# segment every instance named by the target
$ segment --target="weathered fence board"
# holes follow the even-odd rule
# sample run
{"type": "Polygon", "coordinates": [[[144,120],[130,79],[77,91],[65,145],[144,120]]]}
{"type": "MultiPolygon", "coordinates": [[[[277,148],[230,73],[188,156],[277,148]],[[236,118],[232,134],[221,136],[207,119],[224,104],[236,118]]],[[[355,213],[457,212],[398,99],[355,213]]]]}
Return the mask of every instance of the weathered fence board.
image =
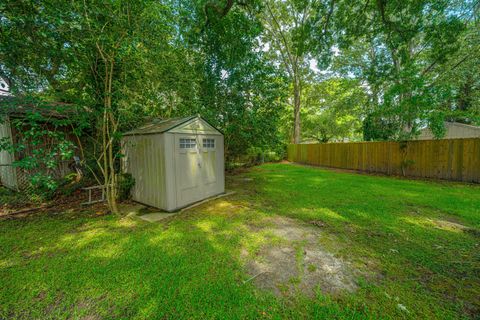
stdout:
{"type": "Polygon", "coordinates": [[[416,177],[433,178],[480,183],[480,138],[469,138],[465,139],[423,140],[397,142],[364,142],[342,143],[310,144],[289,144],[287,152],[288,161],[321,166],[382,173],[393,175],[402,175],[416,177]]]}

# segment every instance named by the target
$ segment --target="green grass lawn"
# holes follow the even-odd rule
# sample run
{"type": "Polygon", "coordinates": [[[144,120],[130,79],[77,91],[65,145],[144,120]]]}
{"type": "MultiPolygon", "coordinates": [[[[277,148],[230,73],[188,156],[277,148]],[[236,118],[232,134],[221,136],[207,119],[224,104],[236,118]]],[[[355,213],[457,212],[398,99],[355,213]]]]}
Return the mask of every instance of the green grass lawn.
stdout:
{"type": "Polygon", "coordinates": [[[137,219],[98,216],[88,211],[49,212],[21,219],[0,221],[0,319],[59,319],[164,319],[327,318],[354,319],[377,318],[427,318],[450,319],[479,317],[480,307],[480,187],[444,182],[438,183],[345,173],[287,164],[267,164],[227,178],[227,187],[236,191],[235,195],[213,201],[154,225],[137,219]],[[318,244],[361,271],[357,279],[358,291],[335,295],[322,294],[320,290],[312,297],[300,293],[283,297],[257,288],[246,272],[242,249],[254,253],[273,239],[260,229],[253,227],[274,216],[285,216],[302,222],[320,221],[318,244]]]}

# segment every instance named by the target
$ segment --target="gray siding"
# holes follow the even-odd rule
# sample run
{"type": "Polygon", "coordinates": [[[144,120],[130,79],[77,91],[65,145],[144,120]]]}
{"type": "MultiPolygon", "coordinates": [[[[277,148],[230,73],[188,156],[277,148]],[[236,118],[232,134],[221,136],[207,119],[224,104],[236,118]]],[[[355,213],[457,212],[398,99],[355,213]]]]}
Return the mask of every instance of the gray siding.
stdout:
{"type": "Polygon", "coordinates": [[[152,206],[162,208],[166,206],[165,168],[164,135],[146,135],[142,136],[128,136],[123,138],[122,145],[124,155],[123,162],[123,171],[132,174],[135,180],[135,184],[132,191],[132,199],[139,202],[152,206]]]}
{"type": "Polygon", "coordinates": [[[195,202],[224,192],[224,142],[223,135],[201,118],[196,118],[164,133],[129,134],[124,136],[122,140],[123,158],[122,164],[124,172],[131,173],[135,180],[135,185],[132,191],[132,197],[135,201],[149,205],[169,211],[174,211],[195,202]],[[183,137],[197,140],[196,146],[188,148],[180,147],[180,141],[183,137]],[[215,147],[203,145],[203,141],[208,138],[215,141],[215,147]]]}
{"type": "MultiPolygon", "coordinates": [[[[448,139],[469,138],[480,138],[480,127],[453,122],[445,122],[446,134],[442,139],[448,139]]],[[[416,140],[431,140],[435,139],[433,134],[428,128],[421,130],[420,134],[416,140]]]]}
{"type": "Polygon", "coordinates": [[[175,174],[175,155],[173,150],[175,150],[175,143],[174,134],[167,133],[163,134],[165,143],[165,149],[170,151],[165,153],[165,167],[169,169],[165,171],[165,176],[166,194],[167,204],[164,209],[168,211],[172,211],[177,208],[176,197],[176,190],[177,190],[175,174]]]}

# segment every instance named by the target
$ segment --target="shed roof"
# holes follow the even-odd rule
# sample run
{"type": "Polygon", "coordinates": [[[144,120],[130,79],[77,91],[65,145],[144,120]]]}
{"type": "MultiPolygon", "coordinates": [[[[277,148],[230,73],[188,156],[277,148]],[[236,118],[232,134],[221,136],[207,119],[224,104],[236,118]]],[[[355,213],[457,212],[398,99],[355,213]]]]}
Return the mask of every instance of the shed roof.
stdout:
{"type": "MultiPolygon", "coordinates": [[[[136,129],[127,132],[123,134],[124,136],[131,135],[154,134],[159,133],[163,133],[173,129],[194,119],[199,118],[203,120],[208,123],[205,119],[198,115],[193,116],[176,118],[164,119],[156,119],[136,129]]],[[[220,132],[219,130],[212,126],[216,130],[220,132]]]]}
{"type": "Polygon", "coordinates": [[[475,130],[479,130],[480,132],[480,126],[475,125],[471,124],[467,124],[458,122],[445,122],[446,127],[447,126],[451,125],[460,127],[469,128],[475,130]]]}
{"type": "Polygon", "coordinates": [[[66,118],[70,115],[76,112],[72,105],[67,103],[61,102],[45,102],[35,101],[31,99],[30,100],[12,96],[0,96],[0,115],[5,115],[16,116],[20,117],[26,114],[31,113],[38,113],[47,118],[51,117],[56,118],[66,118]]]}

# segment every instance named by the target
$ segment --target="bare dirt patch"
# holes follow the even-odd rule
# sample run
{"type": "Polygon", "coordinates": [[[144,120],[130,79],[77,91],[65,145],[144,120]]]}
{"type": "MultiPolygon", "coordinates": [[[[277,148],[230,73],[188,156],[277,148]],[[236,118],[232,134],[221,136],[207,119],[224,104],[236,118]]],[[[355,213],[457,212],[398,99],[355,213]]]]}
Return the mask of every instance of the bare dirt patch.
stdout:
{"type": "Polygon", "coordinates": [[[469,227],[459,223],[452,221],[436,219],[437,220],[431,220],[431,221],[436,227],[440,229],[451,230],[465,231],[470,229],[469,227]]]}
{"type": "Polygon", "coordinates": [[[436,228],[448,231],[461,232],[463,232],[471,235],[475,237],[480,237],[480,230],[475,228],[470,227],[462,224],[457,221],[444,219],[431,219],[429,220],[436,228]]]}
{"type": "Polygon", "coordinates": [[[336,295],[346,292],[353,292],[358,288],[355,279],[359,276],[359,271],[354,269],[348,262],[341,259],[329,252],[318,243],[322,231],[317,227],[292,219],[279,217],[269,219],[270,225],[267,230],[280,239],[280,243],[265,245],[254,258],[247,257],[246,267],[251,279],[259,288],[273,291],[277,295],[291,295],[299,291],[308,296],[314,296],[317,289],[324,293],[336,295]]]}

